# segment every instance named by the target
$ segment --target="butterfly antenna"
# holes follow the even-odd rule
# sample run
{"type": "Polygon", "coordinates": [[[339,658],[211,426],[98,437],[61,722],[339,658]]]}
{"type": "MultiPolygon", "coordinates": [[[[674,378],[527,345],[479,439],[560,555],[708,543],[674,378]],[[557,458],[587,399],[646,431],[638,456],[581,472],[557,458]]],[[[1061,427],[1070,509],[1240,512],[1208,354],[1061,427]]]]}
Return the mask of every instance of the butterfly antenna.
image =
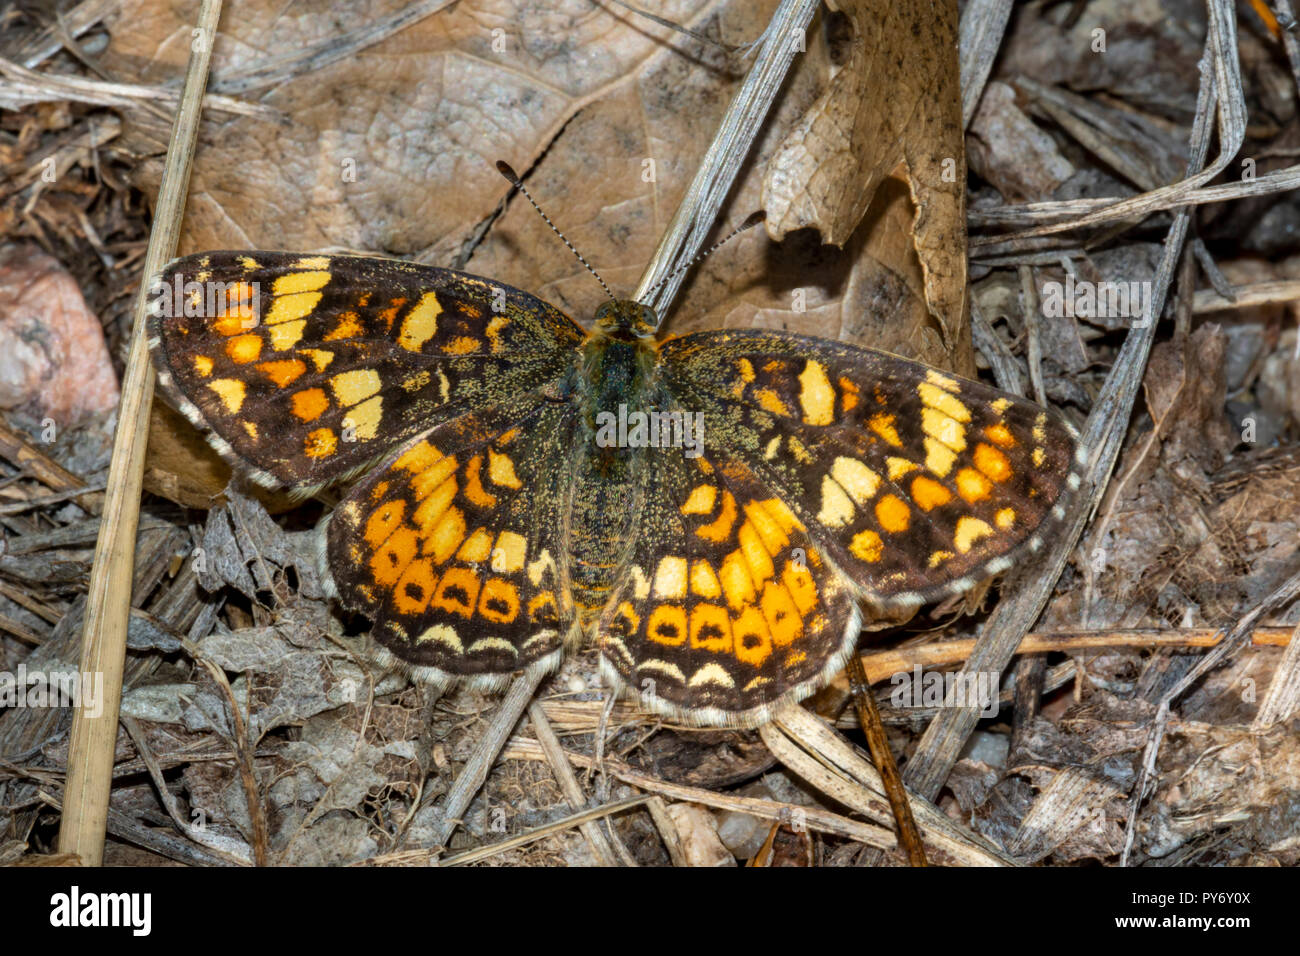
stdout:
{"type": "Polygon", "coordinates": [[[765,211],[759,210],[752,214],[742,223],[721,239],[708,248],[695,255],[692,259],[680,265],[662,278],[644,294],[647,299],[666,282],[693,266],[741,233],[765,221],[766,215],[765,211]]]}
{"type": "Polygon", "coordinates": [[[611,300],[618,300],[604,280],[557,227],[531,196],[520,178],[509,164],[499,160],[496,164],[497,170],[520,191],[550,228],[554,231],[583,266],[596,278],[611,300]]]}

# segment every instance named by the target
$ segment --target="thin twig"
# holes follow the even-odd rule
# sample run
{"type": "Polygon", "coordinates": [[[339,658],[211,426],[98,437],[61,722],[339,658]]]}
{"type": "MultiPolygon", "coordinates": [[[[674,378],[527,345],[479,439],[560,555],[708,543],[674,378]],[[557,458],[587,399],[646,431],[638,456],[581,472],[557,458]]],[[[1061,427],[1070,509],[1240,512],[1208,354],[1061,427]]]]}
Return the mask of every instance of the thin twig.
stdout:
{"type": "Polygon", "coordinates": [[[146,320],[149,280],[176,251],[211,56],[222,0],[202,0],[196,35],[205,42],[191,44],[191,54],[172,134],[144,266],[144,277],[136,298],[131,346],[124,379],[102,521],[85,606],[80,671],[103,676],[102,713],[93,717],[79,707],[74,713],[68,755],[68,772],[59,840],[59,852],[76,854],[88,865],[98,865],[102,860],[134,574],[134,556],[154,374],[147,352],[146,320]]]}
{"type": "Polygon", "coordinates": [[[855,653],[849,657],[847,671],[860,725],[865,735],[869,751],[880,775],[897,825],[900,842],[912,866],[923,867],[928,865],[921,839],[898,768],[893,756],[875,699],[867,680],[860,656],[855,653]]]}

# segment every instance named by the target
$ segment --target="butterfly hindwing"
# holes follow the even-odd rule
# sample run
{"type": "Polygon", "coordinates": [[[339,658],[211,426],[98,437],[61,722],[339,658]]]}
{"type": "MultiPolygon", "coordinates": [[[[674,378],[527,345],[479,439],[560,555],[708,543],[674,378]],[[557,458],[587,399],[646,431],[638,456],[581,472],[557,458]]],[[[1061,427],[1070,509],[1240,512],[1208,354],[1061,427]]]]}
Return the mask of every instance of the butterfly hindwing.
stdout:
{"type": "Polygon", "coordinates": [[[658,711],[696,723],[754,726],[783,702],[800,699],[838,670],[857,638],[858,618],[852,594],[788,506],[760,483],[744,463],[722,457],[685,457],[680,451],[660,450],[649,452],[630,558],[617,574],[617,585],[596,628],[605,671],[640,694],[641,701],[658,711]]]}
{"type": "Polygon", "coordinates": [[[782,332],[756,330],[696,333],[666,342],[661,351],[667,386],[682,404],[704,412],[706,441],[744,460],[770,492],[784,500],[827,554],[856,585],[863,599],[881,605],[914,605],[968,589],[983,578],[1008,568],[1019,551],[1040,546],[1043,523],[1050,520],[1064,493],[1074,485],[1074,438],[1068,425],[1036,404],[894,355],[782,332]]]}
{"type": "Polygon", "coordinates": [[[272,252],[210,252],[178,259],[165,269],[156,285],[149,333],[162,387],[195,424],[212,430],[214,446],[265,485],[303,492],[343,476],[421,431],[464,412],[535,388],[562,375],[572,349],[585,335],[571,319],[538,298],[476,276],[401,261],[357,256],[319,256],[272,252]]]}
{"type": "Polygon", "coordinates": [[[564,469],[550,466],[572,452],[572,407],[544,401],[536,393],[442,424],[405,445],[357,484],[337,507],[323,529],[324,569],[342,606],[373,620],[372,636],[394,659],[426,679],[444,684],[463,676],[494,686],[516,670],[557,666],[565,641],[575,636],[561,510],[567,487],[564,469]]]}

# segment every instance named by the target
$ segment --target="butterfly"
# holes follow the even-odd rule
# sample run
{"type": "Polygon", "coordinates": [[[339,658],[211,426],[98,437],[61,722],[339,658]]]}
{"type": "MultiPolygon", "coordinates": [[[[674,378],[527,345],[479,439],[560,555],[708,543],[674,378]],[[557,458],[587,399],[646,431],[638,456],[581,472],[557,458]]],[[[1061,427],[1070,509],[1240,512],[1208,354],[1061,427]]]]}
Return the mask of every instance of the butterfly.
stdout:
{"type": "Polygon", "coordinates": [[[1075,432],[1062,418],[1032,402],[889,353],[778,330],[724,330],[660,337],[654,311],[635,301],[613,299],[598,308],[590,332],[541,298],[484,277],[386,258],[219,250],[174,260],[156,282],[148,338],[161,389],[225,457],[257,483],[303,495],[362,473],[318,530],[322,575],[341,608],[369,618],[374,655],[422,680],[496,688],[519,672],[548,672],[585,639],[596,642],[604,675],[656,711],[700,725],[752,727],[823,686],[853,653],[864,618],[960,594],[1038,549],[1079,479],[1075,432]]]}

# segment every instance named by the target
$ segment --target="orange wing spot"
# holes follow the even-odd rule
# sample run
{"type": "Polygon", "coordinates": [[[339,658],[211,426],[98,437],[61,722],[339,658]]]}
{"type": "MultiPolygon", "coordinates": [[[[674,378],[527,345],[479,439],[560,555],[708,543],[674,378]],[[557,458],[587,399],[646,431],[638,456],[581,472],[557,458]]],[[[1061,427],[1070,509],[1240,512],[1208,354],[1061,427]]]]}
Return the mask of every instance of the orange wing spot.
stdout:
{"type": "Polygon", "coordinates": [[[429,559],[416,559],[408,565],[398,581],[392,595],[393,607],[403,614],[410,615],[420,614],[424,612],[433,596],[438,578],[429,559]]]}
{"type": "Polygon", "coordinates": [[[890,533],[901,533],[906,531],[910,524],[910,511],[907,505],[898,497],[891,493],[882,497],[875,506],[876,517],[882,528],[890,533]]]}
{"type": "Polygon", "coordinates": [[[1018,443],[1005,423],[999,422],[985,428],[984,433],[993,443],[1004,449],[1012,448],[1018,443]]]}
{"type": "Polygon", "coordinates": [[[714,653],[730,652],[732,648],[731,622],[724,608],[718,605],[701,603],[694,606],[690,613],[690,647],[714,653]]]}
{"type": "Polygon", "coordinates": [[[487,561],[490,556],[493,539],[492,535],[483,528],[477,528],[468,538],[457,553],[457,559],[470,563],[481,563],[487,561]]]}
{"type": "Polygon", "coordinates": [[[971,468],[963,468],[956,475],[956,484],[959,495],[969,503],[974,503],[988,498],[993,488],[992,483],[981,473],[971,468]]]}
{"type": "Polygon", "coordinates": [[[259,433],[256,423],[249,421],[243,421],[241,423],[247,435],[254,441],[258,441],[259,433]]]}
{"type": "Polygon", "coordinates": [[[975,448],[973,455],[976,468],[989,478],[996,482],[1004,482],[1011,478],[1013,472],[1009,461],[1006,455],[997,449],[984,443],[978,443],[975,448]]]}
{"type": "Polygon", "coordinates": [[[393,467],[400,468],[416,474],[423,472],[444,457],[440,451],[426,441],[420,441],[412,447],[394,462],[393,467]]]}
{"type": "Polygon", "coordinates": [[[495,507],[497,503],[497,498],[483,489],[480,475],[482,463],[482,455],[475,455],[466,466],[465,473],[465,496],[472,503],[481,508],[487,509],[495,507]]]}
{"type": "Polygon", "coordinates": [[[402,499],[394,499],[383,504],[370,515],[363,532],[363,538],[372,549],[377,549],[402,525],[405,514],[406,504],[402,499]]]}
{"type": "Polygon", "coordinates": [[[334,328],[323,337],[323,341],[333,341],[358,337],[362,335],[364,328],[359,315],[355,312],[349,311],[340,314],[339,319],[334,328]]]}
{"type": "Polygon", "coordinates": [[[759,389],[754,392],[760,406],[768,412],[786,417],[793,417],[790,409],[772,389],[759,389]]]}
{"type": "Polygon", "coordinates": [[[624,600],[618,607],[613,614],[608,627],[611,633],[621,636],[626,636],[635,634],[639,631],[641,620],[632,603],[624,600]]]}
{"type": "Polygon", "coordinates": [[[471,336],[457,336],[449,341],[442,348],[443,353],[451,355],[461,355],[474,353],[481,348],[481,341],[471,336]]]}
{"type": "Polygon", "coordinates": [[[378,318],[384,322],[386,330],[391,330],[394,321],[397,314],[407,302],[407,298],[399,297],[390,300],[389,307],[383,310],[378,313],[378,318]]]}
{"type": "Polygon", "coordinates": [[[291,412],[300,420],[304,422],[313,421],[329,409],[330,405],[327,394],[321,388],[311,388],[294,393],[291,397],[291,412]]]}
{"type": "Polygon", "coordinates": [[[737,515],[737,509],[735,500],[731,492],[724,492],[723,501],[719,516],[714,522],[700,527],[695,530],[696,535],[708,541],[716,543],[722,543],[730,537],[737,515]]]}
{"type": "Polygon", "coordinates": [[[742,381],[746,384],[752,383],[755,379],[755,371],[750,360],[745,358],[738,360],[738,369],[740,373],[742,381]]]}
{"type": "Polygon", "coordinates": [[[776,522],[783,532],[788,533],[796,530],[803,531],[804,527],[787,504],[779,498],[771,498],[758,503],[776,522]]]}
{"type": "Polygon", "coordinates": [[[259,372],[263,374],[279,388],[284,388],[291,384],[307,371],[305,363],[298,359],[284,359],[261,363],[257,367],[259,372]]]}
{"type": "Polygon", "coordinates": [[[748,520],[745,526],[756,532],[768,554],[776,554],[790,543],[789,535],[775,517],[762,502],[752,501],[744,507],[748,520]]]}
{"type": "Polygon", "coordinates": [[[558,624],[560,620],[554,594],[550,591],[545,591],[537,594],[528,602],[527,609],[528,620],[533,623],[553,626],[558,624]]]}
{"type": "Polygon", "coordinates": [[[376,552],[370,562],[371,575],[373,583],[389,589],[399,581],[406,568],[418,556],[418,538],[414,530],[406,526],[401,526],[391,535],[376,552]]]}
{"type": "Polygon", "coordinates": [[[433,529],[428,539],[424,544],[424,553],[432,553],[433,560],[440,565],[446,563],[460,546],[465,537],[466,523],[463,514],[459,508],[449,507],[433,529]]]}
{"type": "Polygon", "coordinates": [[[802,617],[791,595],[785,587],[776,582],[769,582],[764,588],[760,604],[774,645],[778,647],[786,647],[801,637],[803,633],[802,617]]]}
{"type": "Polygon", "coordinates": [[[750,522],[744,522],[738,534],[738,541],[750,573],[751,578],[756,586],[771,578],[775,572],[771,557],[757,533],[750,522]]]}
{"type": "Polygon", "coordinates": [[[193,358],[193,366],[197,374],[202,377],[208,377],[211,373],[214,366],[212,358],[205,355],[198,355],[193,358]]]}
{"type": "Polygon", "coordinates": [[[687,625],[687,615],[685,609],[678,605],[663,604],[654,609],[647,624],[647,637],[654,642],[668,646],[680,646],[686,642],[688,634],[687,625]]]}
{"type": "Polygon", "coordinates": [[[494,577],[488,579],[482,589],[478,604],[479,614],[489,621],[499,624],[510,624],[518,617],[520,602],[518,591],[512,583],[501,578],[494,577]]]}
{"type": "Polygon", "coordinates": [[[412,521],[428,539],[425,544],[426,553],[435,547],[432,536],[438,523],[453,501],[458,487],[455,478],[449,476],[422,500],[412,516],[412,521]]]}
{"type": "Polygon", "coordinates": [[[772,637],[762,611],[756,606],[750,603],[732,620],[732,628],[734,644],[734,654],[741,661],[758,667],[772,654],[772,637]]]}
{"type": "Polygon", "coordinates": [[[716,496],[716,489],[714,485],[708,484],[703,484],[692,489],[686,501],[678,510],[684,515],[706,515],[712,512],[716,496]]]}
{"type": "Polygon", "coordinates": [[[481,583],[478,575],[468,568],[456,567],[446,571],[439,582],[432,604],[433,607],[468,618],[472,616],[481,583]]]}
{"type": "Polygon", "coordinates": [[[255,360],[259,357],[263,343],[262,337],[255,334],[246,334],[229,339],[226,344],[226,354],[234,362],[238,364],[247,364],[255,360]]]}
{"type": "Polygon", "coordinates": [[[256,325],[256,321],[252,319],[246,319],[240,314],[228,313],[213,319],[211,326],[214,331],[223,336],[232,336],[248,330],[256,325]]]}
{"type": "Polygon", "coordinates": [[[754,601],[756,594],[747,563],[740,551],[734,551],[723,560],[719,575],[720,580],[730,606],[737,610],[754,601]]]}
{"type": "Polygon", "coordinates": [[[850,412],[860,404],[860,391],[857,385],[843,376],[837,381],[841,391],[841,399],[842,409],[845,414],[850,412]]]}
{"type": "Polygon", "coordinates": [[[787,561],[782,574],[782,582],[791,596],[801,616],[805,616],[818,605],[818,594],[816,585],[812,575],[806,568],[802,569],[796,567],[792,561],[787,561]]]}
{"type": "Polygon", "coordinates": [[[377,483],[372,489],[369,496],[371,502],[376,503],[380,501],[386,496],[390,486],[390,482],[386,480],[377,483]]]}
{"type": "Polygon", "coordinates": [[[515,441],[522,433],[519,428],[514,428],[502,433],[497,440],[497,445],[502,447],[507,446],[515,441]]]}
{"type": "Polygon", "coordinates": [[[339,441],[336,435],[330,428],[320,428],[309,433],[304,443],[304,454],[312,458],[322,458],[332,456],[335,452],[339,441]]]}
{"type": "Polygon", "coordinates": [[[1008,507],[999,510],[995,516],[995,522],[998,528],[1005,531],[1013,527],[1017,518],[1015,509],[1008,507]]]}
{"type": "Polygon", "coordinates": [[[910,491],[913,501],[923,510],[928,512],[936,507],[944,505],[952,500],[952,494],[944,486],[930,478],[922,475],[915,478],[911,484],[910,491]]]}
{"type": "Polygon", "coordinates": [[[443,483],[455,473],[458,465],[455,455],[439,459],[431,464],[423,471],[417,474],[411,481],[411,488],[416,498],[422,500],[442,487],[443,483]]]}
{"type": "Polygon", "coordinates": [[[891,414],[879,413],[870,418],[867,424],[869,428],[890,445],[894,447],[902,447],[903,443],[897,431],[894,426],[895,416],[891,414]]]}
{"type": "Polygon", "coordinates": [[[867,563],[874,563],[879,560],[883,552],[883,542],[878,533],[873,530],[867,529],[856,534],[850,543],[849,550],[854,556],[867,563]]]}

